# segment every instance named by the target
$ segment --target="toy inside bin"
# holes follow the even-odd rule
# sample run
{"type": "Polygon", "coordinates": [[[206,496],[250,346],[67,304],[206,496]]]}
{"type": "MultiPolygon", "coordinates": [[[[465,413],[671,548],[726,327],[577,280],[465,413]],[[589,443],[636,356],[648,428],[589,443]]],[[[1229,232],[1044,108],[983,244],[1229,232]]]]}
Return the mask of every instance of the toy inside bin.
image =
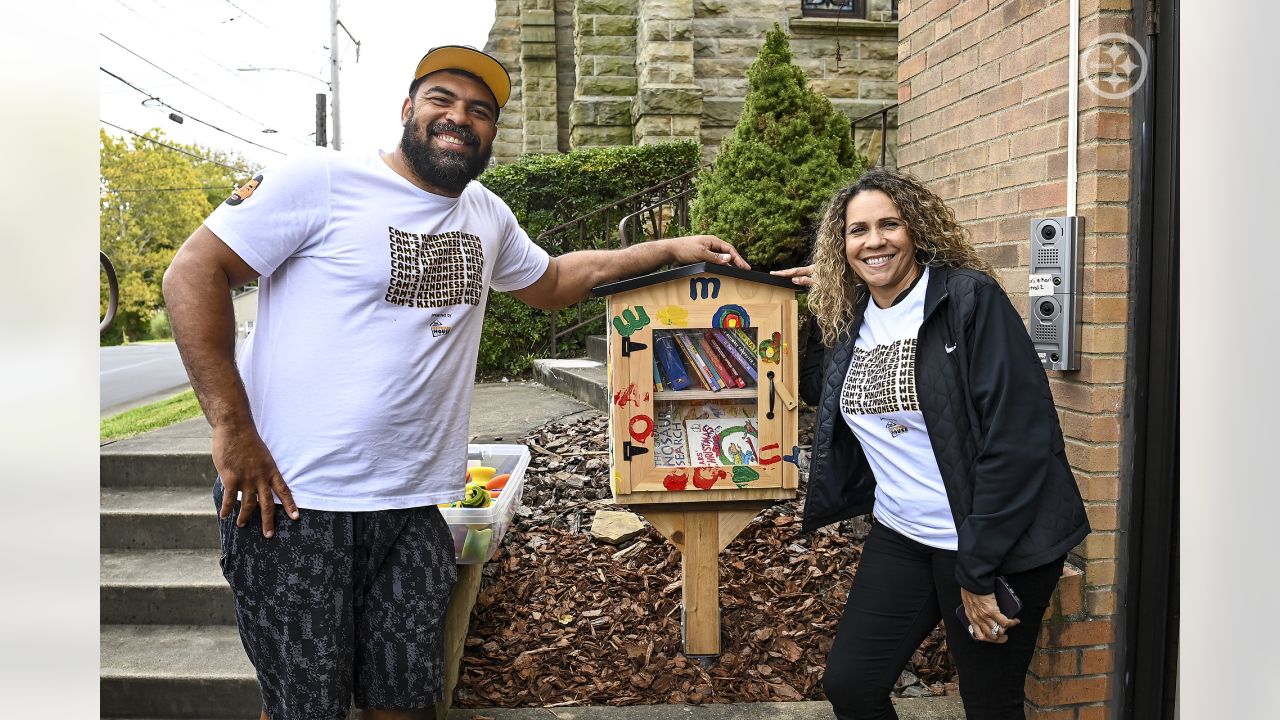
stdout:
{"type": "Polygon", "coordinates": [[[480,456],[480,465],[495,468],[498,474],[509,473],[510,477],[493,505],[483,508],[469,508],[459,507],[441,508],[441,513],[452,531],[456,561],[460,564],[482,564],[494,556],[520,503],[526,470],[530,462],[530,454],[527,446],[511,444],[470,444],[468,448],[470,457],[480,456]]]}

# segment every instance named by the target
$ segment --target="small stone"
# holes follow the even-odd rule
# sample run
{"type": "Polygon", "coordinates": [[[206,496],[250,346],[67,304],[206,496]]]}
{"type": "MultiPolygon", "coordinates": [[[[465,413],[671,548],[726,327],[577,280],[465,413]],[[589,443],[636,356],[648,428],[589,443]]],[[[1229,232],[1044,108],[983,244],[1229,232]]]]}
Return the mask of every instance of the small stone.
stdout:
{"type": "Polygon", "coordinates": [[[909,671],[904,670],[901,674],[896,684],[896,687],[901,688],[915,685],[919,682],[919,678],[916,675],[909,671]]]}
{"type": "Polygon", "coordinates": [[[639,517],[632,513],[625,511],[598,510],[595,514],[591,527],[591,533],[596,539],[616,545],[638,537],[644,530],[644,523],[639,517]]]}
{"type": "Polygon", "coordinates": [[[918,685],[913,685],[907,687],[901,691],[901,697],[908,698],[931,697],[933,694],[928,688],[918,685]]]}

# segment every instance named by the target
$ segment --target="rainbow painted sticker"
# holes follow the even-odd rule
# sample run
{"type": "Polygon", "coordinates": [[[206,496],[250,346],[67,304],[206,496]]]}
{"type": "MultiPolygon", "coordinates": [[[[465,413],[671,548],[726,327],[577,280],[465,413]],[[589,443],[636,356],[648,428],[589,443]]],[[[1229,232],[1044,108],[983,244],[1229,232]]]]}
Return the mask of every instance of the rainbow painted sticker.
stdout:
{"type": "Polygon", "coordinates": [[[750,326],[750,319],[748,314],[744,308],[739,305],[733,304],[728,304],[720,307],[714,314],[712,320],[712,326],[715,328],[746,328],[750,326]]]}

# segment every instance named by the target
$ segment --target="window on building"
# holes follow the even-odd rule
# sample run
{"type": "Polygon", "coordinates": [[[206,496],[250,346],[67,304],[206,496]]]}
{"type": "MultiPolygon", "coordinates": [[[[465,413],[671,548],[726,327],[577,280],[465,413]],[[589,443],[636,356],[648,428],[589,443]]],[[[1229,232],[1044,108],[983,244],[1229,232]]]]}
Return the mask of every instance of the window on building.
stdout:
{"type": "Polygon", "coordinates": [[[804,17],[821,17],[854,18],[866,19],[867,15],[867,0],[802,0],[802,8],[804,17]]]}

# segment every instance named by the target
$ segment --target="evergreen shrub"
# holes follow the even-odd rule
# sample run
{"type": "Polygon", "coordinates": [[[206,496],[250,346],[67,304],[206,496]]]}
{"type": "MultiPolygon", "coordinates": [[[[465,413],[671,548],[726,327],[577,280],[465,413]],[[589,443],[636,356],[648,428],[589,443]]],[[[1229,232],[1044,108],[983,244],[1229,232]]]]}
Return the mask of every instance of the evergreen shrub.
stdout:
{"type": "Polygon", "coordinates": [[[723,139],[714,167],[697,178],[698,194],[691,210],[694,232],[714,234],[734,244],[755,269],[764,271],[805,264],[818,213],[834,191],[858,178],[864,166],[850,136],[850,120],[825,97],[809,88],[802,70],[791,62],[793,57],[785,34],[776,23],[748,72],[749,88],[740,118],[732,133],[723,139]]]}

